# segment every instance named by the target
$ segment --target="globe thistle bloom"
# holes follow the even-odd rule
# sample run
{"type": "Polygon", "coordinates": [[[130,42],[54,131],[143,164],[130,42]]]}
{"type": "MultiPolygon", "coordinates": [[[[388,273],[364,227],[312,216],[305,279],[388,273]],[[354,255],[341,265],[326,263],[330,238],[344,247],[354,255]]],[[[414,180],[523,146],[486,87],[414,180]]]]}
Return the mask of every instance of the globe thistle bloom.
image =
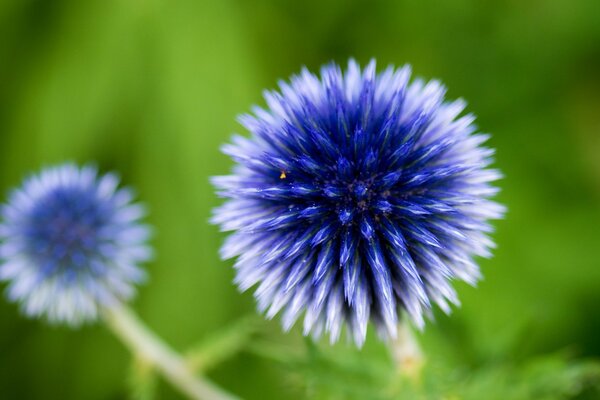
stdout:
{"type": "Polygon", "coordinates": [[[318,337],[325,329],[335,343],[344,324],[359,347],[364,342],[369,319],[383,339],[395,337],[399,316],[406,311],[417,326],[422,327],[434,304],[449,313],[450,303],[459,304],[451,280],[461,280],[474,285],[481,277],[474,256],[488,257],[494,244],[487,235],[493,230],[488,220],[502,217],[505,208],[489,199],[498,191],[491,183],[500,177],[500,172],[489,168],[494,151],[482,146],[489,136],[477,132],[470,114],[460,116],[465,106],[463,101],[444,101],[445,88],[437,81],[410,80],[410,67],[388,68],[377,75],[374,60],[363,71],[352,59],[344,73],[334,64],[323,66],[319,78],[305,69],[288,83],[279,82],[280,91],[265,92],[268,109],[255,107],[252,115],[243,115],[239,120],[251,134],[249,138],[236,135],[222,150],[236,162],[232,175],[216,177],[212,181],[227,202],[215,210],[213,221],[225,231],[233,231],[220,250],[224,259],[235,257],[236,281],[242,291],[258,284],[255,294],[259,309],[272,317],[281,311],[283,326],[288,330],[303,313],[304,333],[318,337]]]}
{"type": "Polygon", "coordinates": [[[113,174],[98,176],[95,168],[88,166],[80,168],[70,163],[44,170],[26,179],[22,187],[13,191],[8,202],[1,210],[3,220],[0,226],[0,279],[8,282],[7,295],[10,300],[21,304],[23,312],[31,317],[44,316],[51,322],[63,322],[73,325],[95,319],[100,308],[114,305],[133,296],[136,284],[143,280],[145,273],[138,265],[151,257],[151,250],[146,244],[150,229],[138,222],[145,212],[141,205],[132,203],[132,191],[117,188],[118,178],[113,174]]]}

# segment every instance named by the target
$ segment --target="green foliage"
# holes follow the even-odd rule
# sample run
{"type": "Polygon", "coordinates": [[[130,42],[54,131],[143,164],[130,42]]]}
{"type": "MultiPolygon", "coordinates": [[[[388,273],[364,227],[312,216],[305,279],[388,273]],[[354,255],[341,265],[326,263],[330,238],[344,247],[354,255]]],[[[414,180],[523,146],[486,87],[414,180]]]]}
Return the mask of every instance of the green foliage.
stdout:
{"type": "Polygon", "coordinates": [[[389,381],[390,374],[393,370],[388,363],[370,358],[357,351],[332,351],[326,348],[321,348],[308,339],[302,351],[265,341],[251,344],[250,350],[258,356],[265,357],[279,363],[287,369],[291,375],[290,380],[307,394],[309,398],[369,399],[382,398],[381,390],[389,381]]]}
{"type": "Polygon", "coordinates": [[[144,360],[140,358],[134,358],[134,359],[130,368],[129,385],[130,390],[129,397],[130,400],[151,400],[156,399],[157,379],[157,374],[153,367],[144,360]]]}
{"type": "Polygon", "coordinates": [[[186,352],[186,359],[191,369],[196,372],[200,373],[204,373],[214,367],[243,350],[254,338],[254,334],[259,330],[260,325],[259,316],[253,315],[241,319],[215,332],[191,349],[186,352]]]}
{"type": "Polygon", "coordinates": [[[520,400],[533,399],[546,400],[593,399],[600,394],[600,361],[577,360],[563,353],[552,354],[533,358],[520,362],[491,362],[475,367],[451,363],[432,355],[418,380],[410,379],[400,373],[397,366],[385,359],[368,358],[356,350],[346,348],[333,351],[328,347],[316,345],[307,340],[305,349],[300,351],[269,343],[255,344],[251,350],[261,356],[270,358],[284,366],[294,382],[312,399],[394,399],[497,400],[520,400]]]}

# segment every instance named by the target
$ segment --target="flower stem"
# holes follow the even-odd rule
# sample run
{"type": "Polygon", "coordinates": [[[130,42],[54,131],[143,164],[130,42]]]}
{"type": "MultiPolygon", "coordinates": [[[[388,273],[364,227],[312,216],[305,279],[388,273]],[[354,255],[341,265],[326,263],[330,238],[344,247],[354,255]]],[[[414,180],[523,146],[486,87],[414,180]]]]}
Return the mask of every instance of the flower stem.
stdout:
{"type": "Polygon", "coordinates": [[[416,383],[420,380],[421,372],[425,362],[425,358],[421,349],[412,331],[406,322],[401,322],[399,326],[397,339],[391,343],[391,352],[399,373],[416,383]]]}
{"type": "Polygon", "coordinates": [[[146,327],[134,313],[126,307],[119,305],[105,309],[104,318],[107,324],[113,332],[132,352],[152,365],[172,384],[191,399],[200,400],[237,400],[238,398],[230,394],[204,378],[195,375],[181,357],[154,333],[146,327]]]}

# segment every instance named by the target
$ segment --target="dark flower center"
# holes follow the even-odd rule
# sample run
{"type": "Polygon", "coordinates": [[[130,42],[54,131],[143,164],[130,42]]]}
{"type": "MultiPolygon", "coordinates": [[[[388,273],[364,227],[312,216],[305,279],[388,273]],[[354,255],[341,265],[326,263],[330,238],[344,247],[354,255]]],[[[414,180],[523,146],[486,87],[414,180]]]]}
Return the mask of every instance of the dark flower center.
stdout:
{"type": "Polygon", "coordinates": [[[103,241],[106,236],[105,228],[110,217],[111,208],[109,203],[104,204],[93,190],[79,188],[68,187],[56,189],[49,194],[33,208],[24,229],[25,242],[28,252],[41,267],[43,273],[49,274],[58,270],[70,270],[75,271],[88,267],[93,268],[92,262],[95,255],[100,254],[103,241]]]}
{"type": "Polygon", "coordinates": [[[346,184],[340,185],[340,192],[344,193],[343,196],[334,200],[334,204],[337,210],[340,222],[345,225],[351,223],[354,218],[357,214],[362,213],[369,210],[371,199],[373,195],[372,191],[367,182],[360,181],[356,181],[346,184]]]}

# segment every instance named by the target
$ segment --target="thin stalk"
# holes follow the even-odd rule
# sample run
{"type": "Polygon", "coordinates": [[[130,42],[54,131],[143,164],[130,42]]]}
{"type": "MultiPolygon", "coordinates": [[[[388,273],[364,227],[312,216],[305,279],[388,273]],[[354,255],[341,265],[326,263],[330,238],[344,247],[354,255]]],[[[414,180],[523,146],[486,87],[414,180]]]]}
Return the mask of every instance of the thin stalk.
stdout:
{"type": "Polygon", "coordinates": [[[400,374],[407,377],[414,382],[418,382],[420,378],[422,369],[425,362],[425,358],[416,338],[407,322],[401,322],[398,327],[398,336],[391,344],[391,353],[396,364],[397,370],[400,374]]]}
{"type": "Polygon", "coordinates": [[[178,353],[172,349],[147,327],[143,323],[134,313],[124,306],[116,306],[105,310],[104,317],[108,326],[117,337],[136,355],[151,364],[175,387],[190,398],[196,400],[239,400],[236,396],[230,394],[206,379],[195,375],[178,353]]]}

